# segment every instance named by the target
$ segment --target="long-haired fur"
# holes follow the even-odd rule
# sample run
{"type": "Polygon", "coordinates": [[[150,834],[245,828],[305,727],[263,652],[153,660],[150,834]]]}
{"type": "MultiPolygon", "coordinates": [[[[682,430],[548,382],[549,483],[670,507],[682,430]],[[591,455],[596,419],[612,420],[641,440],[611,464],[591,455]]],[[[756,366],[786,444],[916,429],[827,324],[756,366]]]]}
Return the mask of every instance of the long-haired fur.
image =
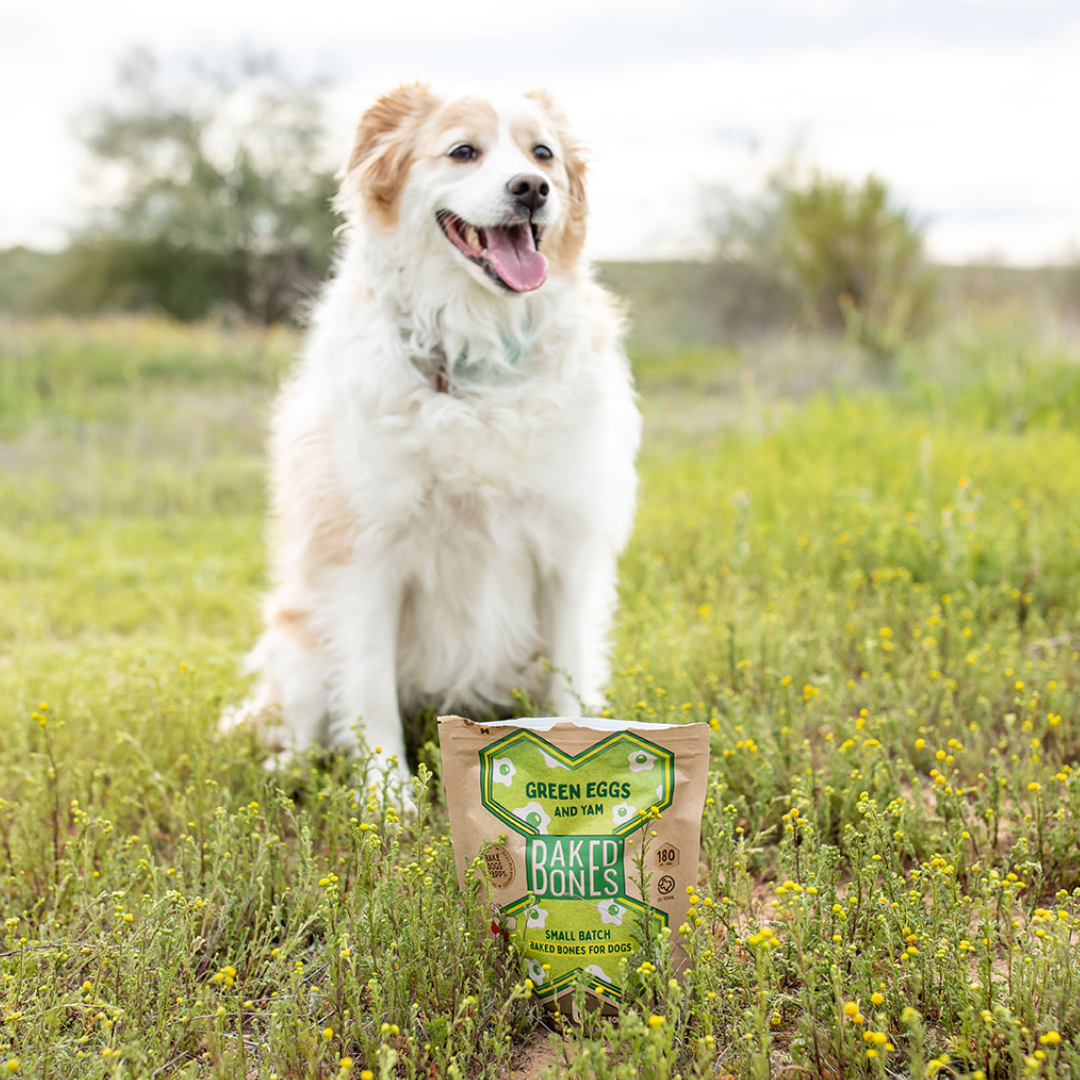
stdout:
{"type": "Polygon", "coordinates": [[[640,427],[616,308],[583,259],[587,210],[584,157],[561,112],[544,91],[496,104],[477,97],[447,100],[418,84],[399,87],[375,102],[362,116],[343,174],[338,204],[346,218],[344,251],[316,308],[303,354],[276,405],[271,437],[272,586],[265,602],[265,629],[247,664],[259,677],[252,696],[225,718],[225,724],[256,720],[286,746],[356,746],[361,732],[386,768],[405,762],[400,714],[427,704],[484,713],[511,705],[517,690],[570,716],[601,705],[608,675],[607,640],[616,601],[616,563],[632,524],[640,427]],[[523,203],[509,191],[523,177],[547,193],[522,226],[523,203]],[[538,237],[540,256],[530,249],[525,227],[538,237]],[[487,248],[501,246],[502,263],[487,248]]]}

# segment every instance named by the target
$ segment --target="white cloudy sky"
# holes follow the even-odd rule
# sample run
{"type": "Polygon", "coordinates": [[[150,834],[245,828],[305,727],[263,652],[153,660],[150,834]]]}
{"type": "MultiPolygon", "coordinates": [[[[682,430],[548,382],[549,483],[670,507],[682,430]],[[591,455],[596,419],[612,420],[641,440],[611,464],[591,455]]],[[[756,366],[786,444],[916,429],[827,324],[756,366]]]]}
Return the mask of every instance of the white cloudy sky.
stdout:
{"type": "Polygon", "coordinates": [[[1076,112],[1080,96],[1080,5],[1074,0],[577,0],[292,0],[191,0],[162,4],[138,0],[0,0],[0,244],[59,246],[85,210],[84,158],[72,132],[72,117],[110,91],[118,58],[141,43],[163,54],[222,53],[241,47],[276,50],[299,75],[322,74],[334,80],[328,155],[343,151],[356,113],[378,92],[403,79],[421,78],[451,90],[499,92],[541,84],[555,92],[592,150],[593,254],[600,257],[642,257],[692,252],[700,239],[697,222],[700,186],[714,181],[747,191],[795,145],[806,161],[854,179],[876,171],[926,223],[930,249],[940,259],[963,260],[994,256],[1023,264],[1080,254],[1080,172],[1076,112]]]}

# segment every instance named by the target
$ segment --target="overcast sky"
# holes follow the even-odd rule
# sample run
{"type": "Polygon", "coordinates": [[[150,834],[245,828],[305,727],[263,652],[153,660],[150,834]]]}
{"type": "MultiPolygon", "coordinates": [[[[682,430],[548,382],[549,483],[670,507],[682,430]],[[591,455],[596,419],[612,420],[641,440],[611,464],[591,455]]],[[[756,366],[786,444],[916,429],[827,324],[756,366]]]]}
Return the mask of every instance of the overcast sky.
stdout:
{"type": "Polygon", "coordinates": [[[528,4],[479,0],[278,0],[190,0],[162,5],[139,0],[0,0],[0,243],[58,247],[85,212],[84,156],[72,132],[72,117],[111,92],[117,62],[131,47],[145,43],[164,55],[273,48],[296,73],[331,78],[329,156],[340,157],[357,114],[372,97],[403,79],[421,78],[449,91],[503,92],[544,84],[557,95],[592,152],[592,253],[602,258],[659,256],[700,252],[699,191],[710,182],[749,192],[795,146],[804,161],[855,180],[875,171],[925,223],[931,253],[955,262],[992,256],[1021,264],[1080,256],[1080,164],[1076,112],[1080,97],[1080,5],[1074,0],[656,0],[545,0],[528,4]]]}

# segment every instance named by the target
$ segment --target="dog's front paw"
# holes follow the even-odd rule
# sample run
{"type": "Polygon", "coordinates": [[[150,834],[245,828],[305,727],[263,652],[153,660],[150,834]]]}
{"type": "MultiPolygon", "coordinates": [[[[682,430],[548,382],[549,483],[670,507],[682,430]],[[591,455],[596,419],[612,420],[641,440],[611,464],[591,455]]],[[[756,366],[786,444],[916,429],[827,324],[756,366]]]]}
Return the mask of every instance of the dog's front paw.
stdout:
{"type": "Polygon", "coordinates": [[[381,813],[388,826],[398,826],[404,821],[415,820],[418,814],[417,804],[413,794],[415,781],[408,769],[389,766],[383,767],[379,764],[368,761],[355,765],[353,781],[353,795],[355,803],[373,813],[381,813]]]}
{"type": "Polygon", "coordinates": [[[597,710],[591,709],[569,686],[555,687],[551,695],[550,703],[553,715],[561,717],[577,718],[596,714],[597,710]]]}
{"type": "Polygon", "coordinates": [[[278,754],[290,745],[289,731],[283,721],[280,707],[275,704],[265,704],[253,696],[238,704],[226,707],[222,711],[217,722],[217,733],[219,737],[226,738],[245,732],[251,733],[272,754],[278,754]]]}

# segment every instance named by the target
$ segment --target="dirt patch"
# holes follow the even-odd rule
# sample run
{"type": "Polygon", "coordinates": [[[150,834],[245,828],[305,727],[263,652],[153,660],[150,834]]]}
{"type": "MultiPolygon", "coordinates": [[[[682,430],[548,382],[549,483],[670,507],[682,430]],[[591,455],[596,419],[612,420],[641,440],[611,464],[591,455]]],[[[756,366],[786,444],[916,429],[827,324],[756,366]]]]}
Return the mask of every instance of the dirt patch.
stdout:
{"type": "Polygon", "coordinates": [[[558,1049],[552,1043],[552,1031],[542,1026],[537,1028],[515,1055],[511,1069],[506,1075],[506,1080],[536,1080],[545,1069],[557,1064],[559,1057],[558,1049]]]}

